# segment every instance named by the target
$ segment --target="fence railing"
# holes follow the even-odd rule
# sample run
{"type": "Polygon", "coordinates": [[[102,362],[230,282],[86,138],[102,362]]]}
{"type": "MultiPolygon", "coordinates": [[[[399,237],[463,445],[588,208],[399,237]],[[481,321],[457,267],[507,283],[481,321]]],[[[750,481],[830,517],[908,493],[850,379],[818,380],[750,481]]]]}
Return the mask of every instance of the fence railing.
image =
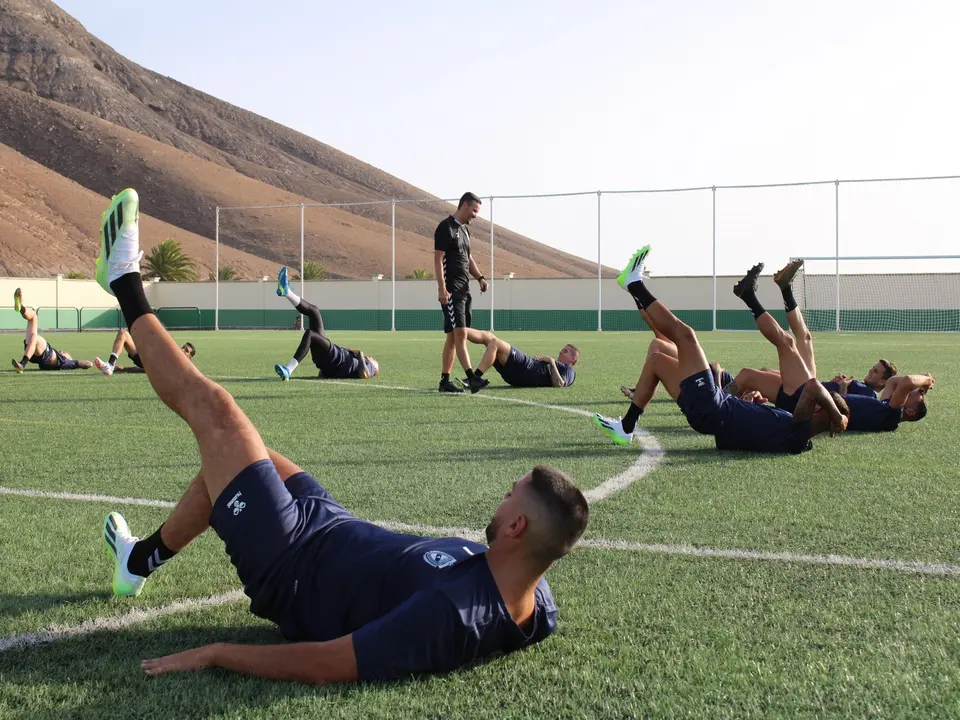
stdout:
{"type": "MultiPolygon", "coordinates": [[[[480,218],[490,226],[472,234],[474,243],[489,245],[489,259],[474,256],[488,278],[513,277],[512,267],[539,250],[524,245],[525,237],[576,256],[586,272],[583,258],[590,256],[596,282],[596,330],[604,329],[604,283],[637,246],[650,242],[656,247],[651,262],[678,269],[662,274],[712,276],[712,297],[702,311],[709,312],[711,329],[725,329],[723,307],[718,301],[717,276],[741,272],[760,259],[771,264],[794,256],[896,255],[907,237],[911,254],[940,256],[960,231],[960,222],[953,211],[960,188],[960,174],[924,177],[829,180],[759,184],[725,184],[685,187],[533,194],[484,195],[480,218]]],[[[216,211],[217,273],[219,277],[220,243],[231,231],[223,226],[226,218],[238,213],[253,214],[265,229],[279,217],[270,213],[298,213],[283,220],[287,239],[298,231],[301,278],[305,266],[308,211],[349,211],[365,221],[374,220],[383,259],[389,241],[389,309],[389,329],[398,330],[396,280],[398,231],[431,234],[429,214],[435,215],[434,224],[454,210],[455,199],[375,199],[353,202],[218,207],[216,211]],[[400,209],[405,209],[406,217],[398,223],[400,209]]],[[[501,306],[495,287],[490,287],[490,328],[494,330],[501,306]]],[[[215,281],[213,328],[220,328],[220,280],[215,281]]],[[[422,263],[432,272],[432,257],[422,263]]],[[[834,309],[839,318],[840,299],[834,309]]]]}

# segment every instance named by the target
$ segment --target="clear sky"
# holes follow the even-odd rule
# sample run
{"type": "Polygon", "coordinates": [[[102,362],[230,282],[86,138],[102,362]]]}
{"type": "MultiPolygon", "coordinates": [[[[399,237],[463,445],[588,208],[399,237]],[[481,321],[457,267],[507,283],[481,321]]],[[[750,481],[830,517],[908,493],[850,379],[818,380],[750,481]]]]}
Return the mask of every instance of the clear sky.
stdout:
{"type": "MultiPolygon", "coordinates": [[[[125,4],[119,25],[116,4],[92,0],[59,0],[60,5],[106,43],[137,63],[308,134],[441,197],[459,196],[466,189],[487,195],[724,185],[835,179],[960,174],[960,39],[960,3],[892,0],[811,0],[789,3],[766,0],[582,1],[486,0],[474,3],[284,0],[180,0],[125,4]]],[[[795,189],[717,191],[718,271],[734,273],[762,258],[771,266],[793,255],[829,254],[835,246],[834,186],[795,189]]],[[[840,185],[840,254],[960,254],[960,180],[916,185],[840,185]]],[[[601,211],[602,261],[619,266],[637,244],[651,241],[653,274],[710,274],[713,200],[708,191],[681,195],[603,197],[601,211]]],[[[580,199],[494,201],[496,222],[583,257],[597,258],[597,196],[580,199]]]]}

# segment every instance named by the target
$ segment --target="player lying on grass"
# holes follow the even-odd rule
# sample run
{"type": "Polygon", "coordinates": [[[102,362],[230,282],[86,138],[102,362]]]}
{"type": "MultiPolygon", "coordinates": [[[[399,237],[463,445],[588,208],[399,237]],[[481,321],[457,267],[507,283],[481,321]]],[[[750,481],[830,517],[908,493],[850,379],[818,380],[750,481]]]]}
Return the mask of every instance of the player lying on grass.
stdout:
{"type": "MultiPolygon", "coordinates": [[[[793,297],[791,281],[801,262],[793,262],[774,275],[774,280],[781,288],[789,326],[796,339],[795,344],[806,370],[802,373],[793,365],[788,373],[781,363],[781,372],[758,370],[747,368],[740,371],[734,381],[724,389],[735,394],[751,391],[758,392],[764,400],[768,398],[780,409],[793,413],[799,402],[807,375],[816,373],[816,362],[811,335],[793,297]]],[[[880,432],[896,430],[900,422],[921,420],[927,413],[925,393],[933,386],[934,379],[926,374],[883,379],[885,400],[879,400],[870,385],[862,384],[869,396],[850,391],[850,386],[842,380],[835,380],[837,390],[846,389],[845,401],[849,409],[848,430],[862,432],[880,432]]],[[[764,336],[779,349],[792,339],[762,307],[755,295],[757,279],[764,265],[760,263],[752,268],[734,288],[734,293],[750,307],[764,336]]],[[[867,376],[873,384],[878,384],[881,373],[875,369],[880,365],[884,373],[888,369],[878,362],[867,376]]]]}
{"type": "MultiPolygon", "coordinates": [[[[528,356],[516,347],[501,339],[489,331],[483,331],[467,328],[466,335],[468,342],[486,346],[486,350],[474,372],[474,377],[483,380],[483,374],[492,366],[506,383],[515,387],[568,387],[574,383],[576,374],[573,368],[579,358],[579,350],[572,344],[565,345],[558,354],[556,359],[549,356],[528,356]]],[[[474,393],[486,386],[488,381],[481,385],[476,383],[470,384],[469,379],[465,383],[474,393]]]]}
{"type": "Polygon", "coordinates": [[[23,355],[20,361],[12,359],[12,365],[17,372],[22,374],[28,361],[38,365],[39,370],[46,371],[85,369],[93,368],[93,363],[86,360],[74,360],[68,352],[56,350],[45,338],[38,334],[38,316],[34,309],[23,305],[21,288],[17,288],[14,293],[14,308],[27,322],[26,334],[23,344],[23,355]]]}
{"type": "Polygon", "coordinates": [[[131,596],[141,591],[147,575],[211,525],[223,541],[251,603],[252,613],[275,622],[291,644],[264,645],[213,644],[141,663],[148,675],[218,667],[266,678],[322,683],[401,678],[418,673],[448,670],[539,642],[555,630],[557,610],[543,573],[559,558],[571,550],[586,527],[589,508],[582,494],[561,471],[538,466],[511,485],[486,529],[489,548],[464,539],[418,537],[391,532],[359,519],[340,506],[315,479],[288,460],[267,449],[258,432],[227,391],[207,378],[186,358],[152,312],[145,297],[139,271],[138,194],[128,188],[114,198],[106,213],[96,276],[102,287],[117,296],[152,387],[161,400],[188,423],[198,443],[202,467],[165,523],[149,538],[137,542],[118,513],[108,514],[103,533],[114,562],[113,587],[116,595],[131,596]]]}
{"type": "Polygon", "coordinates": [[[364,355],[361,351],[344,348],[332,342],[326,337],[322,317],[318,308],[294,293],[288,281],[287,267],[282,267],[278,277],[277,295],[286,298],[296,310],[307,318],[308,322],[300,343],[293,357],[286,365],[276,364],[275,371],[283,381],[288,381],[300,363],[306,356],[309,350],[313,362],[319,370],[319,377],[334,379],[368,379],[379,374],[379,363],[372,357],[364,355]]]}
{"type": "MultiPolygon", "coordinates": [[[[847,420],[842,398],[832,395],[807,371],[803,394],[794,414],[734,397],[717,387],[714,373],[692,328],[682,322],[649,292],[642,278],[643,263],[649,251],[649,245],[636,252],[618,279],[618,283],[630,292],[640,309],[645,310],[659,331],[677,347],[677,358],[656,351],[646,362],[627,415],[620,419],[612,419],[596,414],[593,423],[616,444],[629,444],[637,423],[660,382],[676,401],[691,427],[698,433],[714,435],[717,449],[763,452],[798,453],[812,448],[811,437],[828,430],[832,435],[845,429],[847,420]]],[[[778,345],[781,371],[787,374],[806,372],[790,336],[785,340],[778,345]]],[[[773,317],[765,316],[779,330],[773,317]]]]}
{"type": "MultiPolygon", "coordinates": [[[[94,364],[105,376],[110,376],[115,373],[144,373],[143,366],[137,349],[129,332],[121,327],[117,333],[109,359],[105,363],[100,357],[95,357],[94,364]],[[120,351],[125,349],[133,366],[128,367],[116,365],[120,351]]],[[[192,343],[188,342],[181,346],[181,350],[188,358],[193,359],[197,353],[192,343]]]]}
{"type": "MultiPolygon", "coordinates": [[[[658,331],[652,319],[643,309],[638,307],[642,317],[655,336],[648,346],[647,353],[647,360],[657,353],[666,355],[675,359],[679,357],[675,344],[658,331]]],[[[711,362],[710,367],[714,374],[714,380],[718,387],[724,387],[733,380],[732,374],[715,362],[711,362]]],[[[632,400],[637,386],[631,387],[623,385],[619,389],[628,399],[632,400]]]]}

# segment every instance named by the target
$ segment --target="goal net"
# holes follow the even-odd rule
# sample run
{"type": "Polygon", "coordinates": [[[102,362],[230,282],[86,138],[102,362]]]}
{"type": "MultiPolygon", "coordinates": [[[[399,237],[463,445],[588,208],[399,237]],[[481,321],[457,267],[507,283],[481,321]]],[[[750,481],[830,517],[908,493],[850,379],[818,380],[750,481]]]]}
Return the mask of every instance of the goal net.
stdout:
{"type": "Polygon", "coordinates": [[[843,258],[829,257],[804,257],[804,265],[794,280],[794,295],[811,331],[872,332],[893,332],[910,331],[923,332],[960,331],[960,256],[918,256],[914,257],[843,258]]]}

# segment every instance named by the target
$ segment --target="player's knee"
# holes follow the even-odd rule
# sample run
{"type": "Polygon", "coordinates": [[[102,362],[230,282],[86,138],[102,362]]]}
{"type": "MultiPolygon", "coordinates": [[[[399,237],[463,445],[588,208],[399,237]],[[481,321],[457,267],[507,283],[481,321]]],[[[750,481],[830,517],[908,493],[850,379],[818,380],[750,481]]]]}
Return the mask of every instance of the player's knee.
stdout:
{"type": "Polygon", "coordinates": [[[793,338],[789,333],[781,332],[777,339],[776,345],[780,348],[787,350],[792,350],[797,346],[793,338]]]}
{"type": "Polygon", "coordinates": [[[666,353],[668,349],[668,343],[662,339],[657,338],[652,341],[648,347],[648,357],[652,357],[656,354],[666,353]]]}
{"type": "Polygon", "coordinates": [[[232,417],[240,411],[233,397],[222,387],[202,376],[198,376],[194,379],[189,380],[182,389],[182,396],[187,398],[184,409],[188,413],[188,417],[195,418],[199,424],[212,431],[225,428],[232,424],[232,417]]]}
{"type": "Polygon", "coordinates": [[[679,325],[677,332],[677,338],[678,343],[684,343],[693,344],[698,343],[697,335],[693,328],[686,324],[681,322],[679,325]]]}

